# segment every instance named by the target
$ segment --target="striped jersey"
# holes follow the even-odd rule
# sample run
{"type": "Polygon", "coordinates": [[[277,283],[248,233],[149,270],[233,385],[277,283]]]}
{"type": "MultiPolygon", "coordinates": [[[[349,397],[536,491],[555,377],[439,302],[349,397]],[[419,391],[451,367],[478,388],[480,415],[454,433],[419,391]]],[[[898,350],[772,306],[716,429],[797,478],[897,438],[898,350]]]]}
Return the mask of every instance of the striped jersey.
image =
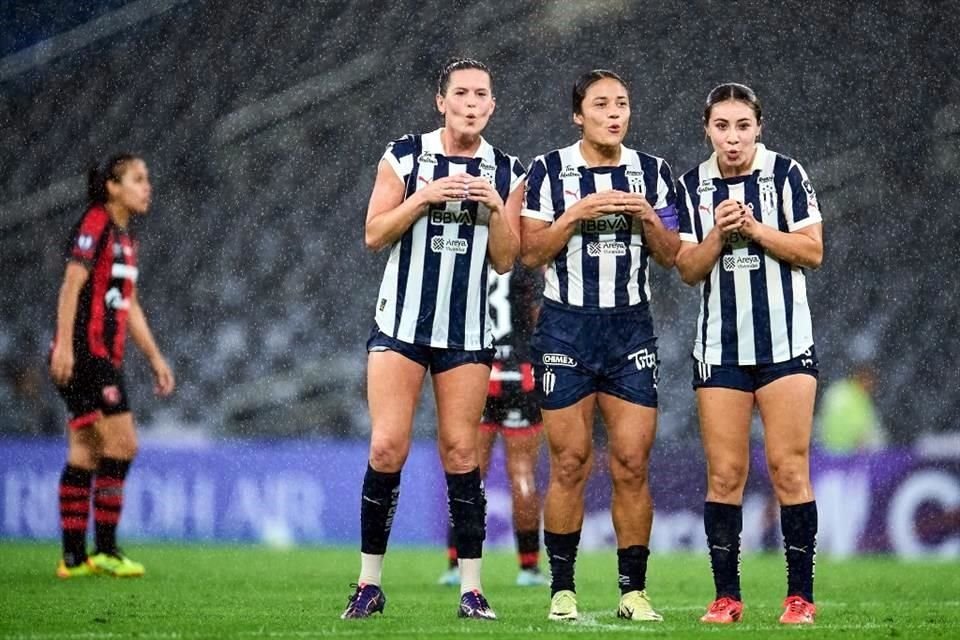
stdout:
{"type": "MultiPolygon", "coordinates": [[[[701,304],[693,355],[699,361],[713,365],[753,365],[783,362],[799,356],[814,344],[803,269],[779,260],[756,243],[735,233],[730,237],[710,274],[701,284],[701,304]]],[[[822,222],[816,194],[802,165],[758,143],[750,175],[724,179],[721,175],[715,155],[682,176],[677,186],[681,241],[699,244],[714,226],[714,208],[724,200],[733,199],[744,203],[757,220],[782,232],[792,232],[822,222]]]]}
{"type": "MultiPolygon", "coordinates": [[[[549,264],[545,276],[545,298],[569,306],[593,308],[623,307],[648,302],[651,295],[647,270],[649,255],[640,221],[626,214],[612,214],[593,220],[583,220],[564,248],[549,264]]],[[[552,223],[577,202],[592,193],[613,190],[643,194],[654,209],[659,211],[675,206],[675,192],[669,165],[663,159],[621,146],[620,166],[588,167],[581,153],[579,142],[537,157],[530,167],[523,216],[552,223]]]]}
{"type": "Polygon", "coordinates": [[[137,245],[128,230],[115,225],[103,205],[92,205],[76,224],[70,234],[64,253],[65,260],[79,262],[89,268],[90,274],[79,294],[74,330],[74,351],[78,358],[95,357],[110,360],[116,368],[121,366],[124,352],[128,311],[138,275],[137,260],[137,245]]]}
{"type": "MultiPolygon", "coordinates": [[[[381,283],[375,318],[381,332],[404,342],[440,348],[479,350],[492,347],[493,342],[487,296],[489,210],[475,201],[465,200],[430,205],[425,215],[419,218],[392,247],[381,283]]],[[[488,180],[496,189],[504,202],[524,178],[525,172],[518,159],[503,153],[483,139],[474,157],[453,157],[444,155],[441,137],[442,128],[426,134],[406,136],[389,144],[383,157],[405,184],[405,198],[439,178],[465,173],[488,180]]]]}

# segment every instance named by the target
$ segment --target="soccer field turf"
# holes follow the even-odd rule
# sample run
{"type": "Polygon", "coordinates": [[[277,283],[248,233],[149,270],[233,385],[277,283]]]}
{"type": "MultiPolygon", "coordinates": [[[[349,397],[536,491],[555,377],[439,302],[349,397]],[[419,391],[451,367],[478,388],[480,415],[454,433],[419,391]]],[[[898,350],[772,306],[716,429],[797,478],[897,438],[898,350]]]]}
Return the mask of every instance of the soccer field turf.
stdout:
{"type": "Polygon", "coordinates": [[[442,550],[394,549],[388,555],[385,569],[386,615],[358,621],[338,620],[358,568],[358,554],[352,549],[307,548],[284,551],[257,547],[130,545],[129,554],[147,565],[147,575],[140,579],[86,578],[60,581],[53,576],[59,548],[52,544],[0,542],[0,638],[304,638],[327,637],[380,638],[459,638],[470,635],[503,638],[545,638],[563,635],[625,637],[629,634],[678,638],[741,636],[760,638],[787,633],[813,633],[807,637],[862,638],[897,637],[928,638],[957,637],[960,620],[960,566],[951,562],[902,562],[881,557],[841,561],[820,560],[817,567],[818,620],[815,629],[784,628],[777,623],[784,589],[784,561],[779,555],[750,555],[743,560],[745,620],[734,628],[703,627],[697,620],[713,594],[706,555],[653,555],[648,586],[654,605],[665,615],[664,623],[633,623],[616,619],[616,562],[614,552],[584,553],[578,562],[577,580],[581,619],[574,624],[547,621],[548,588],[515,587],[514,555],[507,552],[490,553],[485,562],[484,588],[501,620],[493,622],[456,619],[457,590],[434,585],[446,561],[442,550]]]}

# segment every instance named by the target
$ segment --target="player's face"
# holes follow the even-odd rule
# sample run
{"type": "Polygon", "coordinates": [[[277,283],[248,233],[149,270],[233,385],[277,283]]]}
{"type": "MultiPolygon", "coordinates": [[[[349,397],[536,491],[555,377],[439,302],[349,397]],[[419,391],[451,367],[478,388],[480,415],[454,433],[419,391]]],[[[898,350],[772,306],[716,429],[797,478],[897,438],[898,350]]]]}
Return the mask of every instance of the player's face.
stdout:
{"type": "Polygon", "coordinates": [[[477,69],[460,69],[450,74],[446,95],[437,95],[437,107],[445,119],[445,126],[460,134],[479,135],[485,127],[495,108],[495,100],[492,94],[490,77],[485,71],[477,69]]]}
{"type": "Polygon", "coordinates": [[[574,122],[582,128],[583,139],[599,146],[619,146],[625,138],[629,126],[630,108],[626,87],[615,79],[603,78],[589,85],[581,105],[581,113],[574,113],[574,122]]]}
{"type": "Polygon", "coordinates": [[[135,159],[125,163],[119,182],[109,181],[107,183],[110,199],[135,214],[145,214],[149,208],[151,197],[151,187],[147,168],[143,160],[135,159]]]}
{"type": "Polygon", "coordinates": [[[739,167],[751,162],[754,156],[756,141],[760,133],[760,125],[751,106],[745,102],[731,99],[714,104],[705,127],[709,139],[721,165],[731,167],[739,167]]]}

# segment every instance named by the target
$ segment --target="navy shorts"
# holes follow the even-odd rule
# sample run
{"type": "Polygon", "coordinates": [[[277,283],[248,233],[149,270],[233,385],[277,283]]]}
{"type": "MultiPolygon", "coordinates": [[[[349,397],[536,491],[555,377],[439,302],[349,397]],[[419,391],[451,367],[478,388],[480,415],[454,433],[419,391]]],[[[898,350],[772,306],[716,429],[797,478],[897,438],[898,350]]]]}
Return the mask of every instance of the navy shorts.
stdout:
{"type": "Polygon", "coordinates": [[[375,324],[367,344],[368,353],[387,351],[392,351],[398,353],[428,369],[435,375],[462,365],[477,363],[490,366],[493,361],[495,353],[493,348],[473,351],[457,349],[434,348],[427,345],[411,344],[386,335],[375,324]]]}
{"type": "Polygon", "coordinates": [[[56,387],[59,393],[66,403],[69,415],[68,422],[71,429],[80,429],[91,426],[102,416],[114,415],[131,411],[122,370],[114,366],[110,360],[77,354],[72,377],[66,385],[56,387]]]}
{"type": "Polygon", "coordinates": [[[818,378],[818,361],[815,349],[812,345],[807,351],[793,359],[778,363],[754,365],[710,365],[694,359],[692,388],[727,388],[751,393],[780,378],[796,374],[806,374],[818,378]]]}
{"type": "Polygon", "coordinates": [[[643,304],[622,308],[597,310],[565,306],[546,300],[543,305],[531,343],[537,385],[541,393],[542,409],[553,410],[565,408],[594,393],[603,393],[643,406],[656,408],[659,358],[648,305],[643,304]]]}
{"type": "Polygon", "coordinates": [[[492,368],[487,398],[481,422],[481,428],[488,431],[499,431],[507,435],[519,435],[538,432],[541,426],[540,405],[534,382],[533,366],[529,363],[521,363],[515,367],[507,367],[496,361],[492,368]]]}

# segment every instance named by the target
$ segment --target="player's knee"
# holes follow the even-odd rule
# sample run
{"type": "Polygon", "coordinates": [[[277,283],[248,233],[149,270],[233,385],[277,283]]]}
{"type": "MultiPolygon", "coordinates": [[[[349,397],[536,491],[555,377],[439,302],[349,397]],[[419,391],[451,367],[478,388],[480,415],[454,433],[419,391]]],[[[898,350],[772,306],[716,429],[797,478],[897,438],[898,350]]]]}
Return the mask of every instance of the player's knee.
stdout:
{"type": "Polygon", "coordinates": [[[747,465],[735,464],[730,465],[716,466],[711,467],[708,474],[708,489],[713,499],[723,502],[727,502],[729,498],[735,498],[742,494],[747,474],[747,465]]]}
{"type": "Polygon", "coordinates": [[[441,452],[442,464],[447,473],[466,473],[478,467],[478,459],[475,447],[465,443],[455,443],[442,447],[441,452]]]}
{"type": "Polygon", "coordinates": [[[403,443],[390,439],[375,439],[371,442],[369,462],[371,466],[377,471],[384,473],[394,473],[401,470],[405,462],[407,450],[403,443]]]}
{"type": "Polygon", "coordinates": [[[611,456],[610,470],[613,482],[621,486],[641,486],[645,484],[647,480],[648,468],[648,456],[641,453],[617,453],[611,456]]]}
{"type": "Polygon", "coordinates": [[[809,492],[810,483],[807,463],[801,459],[771,463],[769,471],[774,490],[781,502],[785,501],[792,502],[797,498],[809,492]]]}
{"type": "Polygon", "coordinates": [[[565,488],[580,488],[585,484],[589,471],[590,455],[578,452],[566,452],[553,456],[551,462],[551,475],[552,481],[565,488]]]}

